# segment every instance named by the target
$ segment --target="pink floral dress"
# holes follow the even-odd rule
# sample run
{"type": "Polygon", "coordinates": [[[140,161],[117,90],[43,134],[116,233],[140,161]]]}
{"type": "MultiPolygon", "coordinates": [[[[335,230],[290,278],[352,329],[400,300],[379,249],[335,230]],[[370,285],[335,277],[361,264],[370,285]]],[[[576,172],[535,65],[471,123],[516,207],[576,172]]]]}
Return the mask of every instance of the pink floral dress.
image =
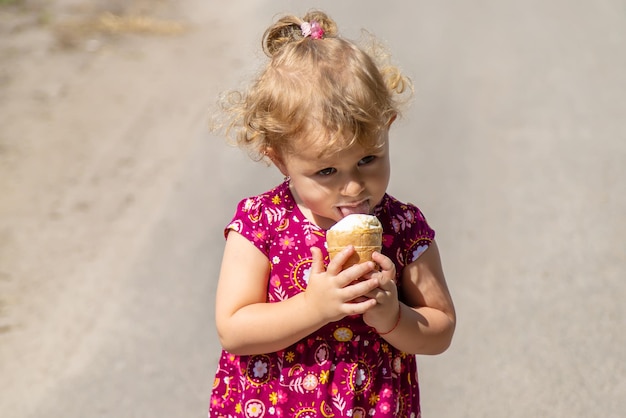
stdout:
{"type": "MultiPolygon", "coordinates": [[[[216,417],[348,417],[359,418],[373,415],[379,417],[420,417],[420,405],[416,358],[394,348],[365,323],[359,314],[326,325],[304,339],[278,352],[239,356],[222,351],[212,391],[209,416],[216,417]]],[[[325,231],[307,220],[299,210],[286,182],[263,194],[242,200],[232,221],[226,228],[225,235],[233,229],[251,241],[269,260],[271,269],[266,298],[269,303],[278,302],[306,290],[311,264],[310,246],[322,248],[327,261],[325,231]]],[[[395,261],[399,277],[403,267],[416,259],[429,245],[435,236],[418,207],[400,202],[386,194],[374,212],[383,225],[383,253],[395,261]]],[[[280,326],[280,318],[276,318],[276,326],[280,326]]]]}

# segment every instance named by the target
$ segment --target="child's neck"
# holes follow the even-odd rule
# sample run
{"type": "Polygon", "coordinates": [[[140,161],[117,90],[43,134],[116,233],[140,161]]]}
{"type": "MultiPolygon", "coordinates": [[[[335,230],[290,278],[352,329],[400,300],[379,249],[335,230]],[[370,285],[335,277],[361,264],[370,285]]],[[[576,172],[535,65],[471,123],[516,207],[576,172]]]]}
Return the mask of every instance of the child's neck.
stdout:
{"type": "Polygon", "coordinates": [[[289,188],[291,193],[299,210],[304,217],[311,223],[325,230],[329,229],[332,226],[337,222],[335,220],[320,216],[315,214],[307,207],[303,204],[298,194],[290,183],[289,188]]]}
{"type": "Polygon", "coordinates": [[[325,230],[327,230],[337,222],[335,220],[319,216],[311,212],[311,210],[304,206],[299,203],[297,203],[298,208],[303,215],[308,221],[317,226],[325,230]]]}

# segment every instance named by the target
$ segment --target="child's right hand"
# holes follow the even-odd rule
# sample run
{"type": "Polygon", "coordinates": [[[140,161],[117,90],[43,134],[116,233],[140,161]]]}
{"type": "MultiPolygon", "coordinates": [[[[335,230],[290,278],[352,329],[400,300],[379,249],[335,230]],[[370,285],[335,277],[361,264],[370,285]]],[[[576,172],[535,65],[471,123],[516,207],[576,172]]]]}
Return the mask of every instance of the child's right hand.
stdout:
{"type": "Polygon", "coordinates": [[[304,293],[306,302],[313,312],[320,316],[324,323],[340,320],[346,316],[351,315],[362,314],[371,308],[376,304],[376,300],[361,297],[367,294],[378,286],[378,280],[374,278],[356,281],[376,269],[375,263],[370,261],[352,266],[342,271],[343,265],[355,251],[353,247],[349,246],[332,259],[327,268],[324,267],[324,262],[321,250],[315,247],[311,247],[312,257],[312,265],[307,288],[304,293]]]}

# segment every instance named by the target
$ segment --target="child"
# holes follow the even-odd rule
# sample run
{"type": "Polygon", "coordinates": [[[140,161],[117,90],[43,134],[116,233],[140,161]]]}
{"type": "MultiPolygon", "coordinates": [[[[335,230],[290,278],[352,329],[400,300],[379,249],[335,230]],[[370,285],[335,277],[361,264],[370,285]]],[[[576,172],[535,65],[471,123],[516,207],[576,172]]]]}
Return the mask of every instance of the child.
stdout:
{"type": "Polygon", "coordinates": [[[322,12],[312,11],[302,18],[286,15],[265,31],[262,47],[271,60],[249,91],[229,96],[228,110],[234,115],[230,129],[236,129],[238,141],[260,159],[267,158],[286,176],[284,182],[268,192],[241,201],[231,223],[225,228],[226,242],[216,296],[216,324],[223,349],[213,387],[209,415],[213,417],[350,417],[420,417],[420,404],[415,354],[438,354],[448,349],[456,323],[454,307],[445,281],[434,233],[417,207],[399,201],[386,193],[390,175],[388,131],[398,113],[398,98],[410,84],[395,67],[378,61],[351,42],[338,36],[335,22],[322,12]],[[350,213],[374,213],[383,225],[383,250],[368,261],[345,269],[341,268],[355,249],[349,246],[330,262],[325,244],[325,230],[350,213]]]}

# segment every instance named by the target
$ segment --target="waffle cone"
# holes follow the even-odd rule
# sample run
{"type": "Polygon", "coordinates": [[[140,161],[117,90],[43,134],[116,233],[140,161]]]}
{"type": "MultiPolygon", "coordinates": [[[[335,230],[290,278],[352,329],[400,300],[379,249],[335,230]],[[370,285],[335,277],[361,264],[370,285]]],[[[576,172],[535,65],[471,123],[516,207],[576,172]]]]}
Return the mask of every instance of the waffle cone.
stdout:
{"type": "Polygon", "coordinates": [[[331,260],[348,245],[353,245],[355,248],[355,252],[344,264],[344,269],[356,264],[372,260],[372,253],[376,251],[380,252],[382,248],[382,229],[357,229],[350,231],[333,231],[332,229],[327,231],[327,242],[329,255],[331,260]]]}
{"type": "MultiPolygon", "coordinates": [[[[347,268],[353,265],[361,263],[368,261],[372,261],[372,253],[375,251],[381,252],[381,246],[372,247],[355,247],[355,253],[352,254],[344,264],[343,267],[347,268]]],[[[337,247],[331,248],[329,250],[329,255],[331,260],[345,247],[337,247]]]]}

